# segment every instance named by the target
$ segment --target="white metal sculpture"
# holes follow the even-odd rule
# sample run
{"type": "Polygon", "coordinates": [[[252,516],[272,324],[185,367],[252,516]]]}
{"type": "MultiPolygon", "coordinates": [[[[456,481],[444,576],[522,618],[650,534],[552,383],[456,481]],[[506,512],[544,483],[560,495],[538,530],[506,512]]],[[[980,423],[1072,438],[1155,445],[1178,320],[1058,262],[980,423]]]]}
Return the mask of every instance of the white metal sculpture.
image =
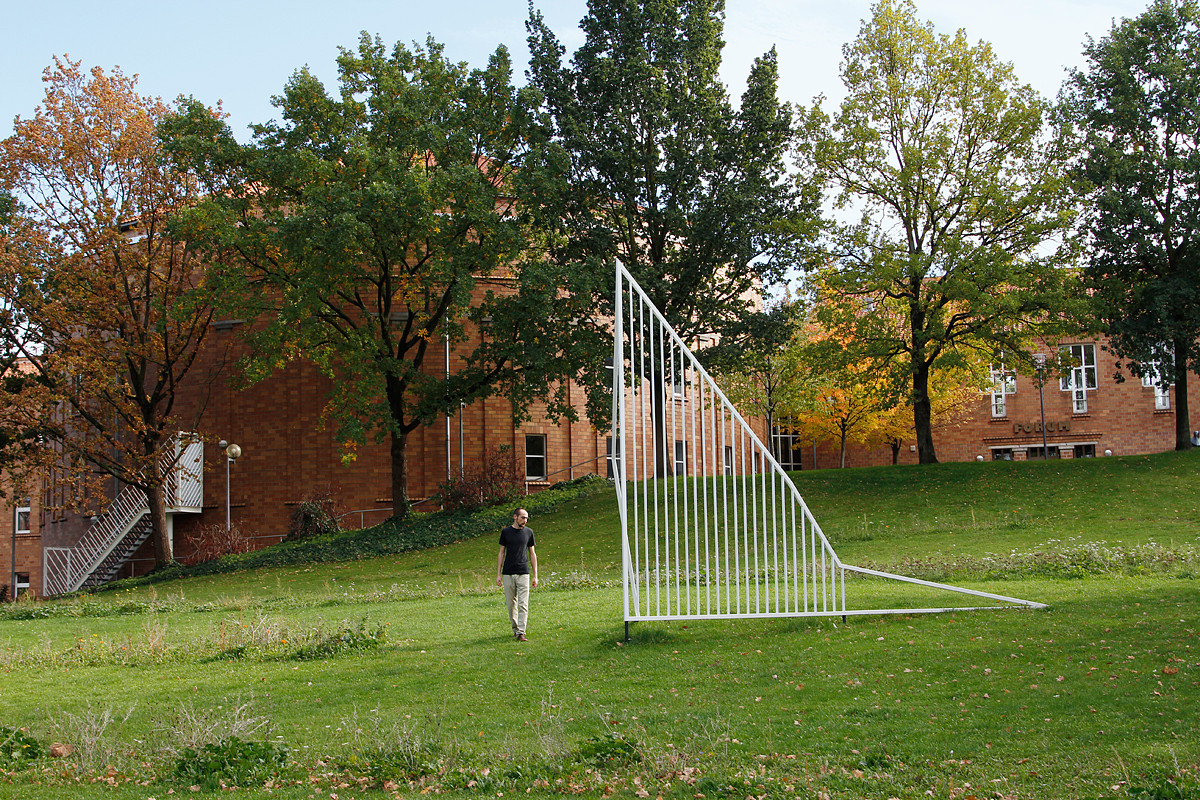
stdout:
{"type": "Polygon", "coordinates": [[[625,624],[648,620],[928,613],[1018,606],[1042,608],[1044,604],[843,564],[789,476],[621,263],[617,263],[614,314],[613,404],[613,467],[622,533],[625,624]],[[921,597],[911,607],[873,608],[860,595],[880,594],[873,577],[986,599],[995,605],[921,606],[921,597]]]}

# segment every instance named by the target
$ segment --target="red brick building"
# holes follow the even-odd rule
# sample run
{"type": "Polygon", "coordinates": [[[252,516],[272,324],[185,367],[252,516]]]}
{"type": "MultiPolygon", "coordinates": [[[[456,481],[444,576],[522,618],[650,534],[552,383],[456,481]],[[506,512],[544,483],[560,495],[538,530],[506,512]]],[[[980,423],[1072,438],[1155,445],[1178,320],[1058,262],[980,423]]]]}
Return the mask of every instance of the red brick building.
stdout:
{"type": "MultiPolygon", "coordinates": [[[[997,381],[990,392],[981,393],[977,406],[964,418],[933,431],[938,461],[1021,460],[1043,457],[1042,402],[1044,406],[1046,448],[1051,459],[1156,453],[1174,449],[1176,388],[1162,389],[1125,371],[1125,381],[1115,381],[1117,359],[1094,340],[1064,342],[1076,364],[1069,377],[1048,376],[1041,393],[1033,376],[997,371],[997,381]]],[[[802,442],[800,448],[803,469],[838,467],[839,454],[836,442],[802,442]]],[[[892,464],[892,451],[887,446],[869,450],[860,446],[848,445],[846,466],[872,466],[892,464]]],[[[898,463],[917,463],[915,441],[902,446],[898,463]]],[[[1200,399],[1200,391],[1192,380],[1189,393],[1189,408],[1196,409],[1200,399]]]]}
{"type": "MultiPolygon", "coordinates": [[[[180,399],[183,406],[205,403],[200,431],[204,436],[202,504],[171,515],[177,557],[187,558],[202,527],[225,524],[227,495],[229,516],[258,547],[278,542],[287,534],[292,513],[305,500],[330,499],[348,527],[376,524],[392,512],[388,442],[363,446],[347,461],[331,429],[321,424],[321,411],[331,383],[310,364],[297,361],[269,379],[245,389],[232,390],[227,373],[207,383],[189,386],[180,399]],[[218,440],[239,444],[242,454],[235,462],[227,462],[218,440]]],[[[418,509],[429,508],[440,484],[479,463],[484,454],[504,446],[514,455],[531,491],[588,473],[605,474],[608,440],[585,419],[583,391],[573,386],[570,390],[581,421],[552,421],[535,405],[528,423],[513,425],[509,400],[501,397],[480,401],[413,433],[409,441],[409,492],[418,509]]],[[[1067,379],[1049,378],[1041,392],[1049,457],[1068,458],[1160,452],[1174,448],[1174,388],[1163,391],[1137,378],[1114,382],[1115,360],[1095,342],[1065,344],[1075,348],[1079,365],[1067,379]]],[[[1029,376],[1000,373],[993,391],[982,393],[971,416],[934,432],[938,458],[943,461],[1039,458],[1042,454],[1042,413],[1037,385],[1029,376]]],[[[15,503],[0,503],[0,555],[8,573],[15,541],[18,584],[43,594],[46,549],[80,537],[93,518],[75,513],[41,513],[53,487],[45,485],[15,503]]],[[[837,444],[801,442],[793,460],[804,469],[837,467],[837,444]]],[[[892,449],[848,447],[847,466],[891,464],[892,449]]],[[[227,345],[239,334],[237,324],[218,323],[205,353],[212,362],[223,357],[227,345]]],[[[146,571],[154,562],[147,543],[117,573],[125,575],[146,571]]],[[[916,462],[915,448],[905,444],[899,455],[900,464],[916,462]]],[[[452,349],[448,357],[452,371],[460,362],[452,349]]],[[[194,374],[216,374],[211,362],[194,374]]],[[[1200,393],[1192,392],[1191,403],[1200,402],[1200,393]]],[[[685,453],[688,462],[700,454],[685,453]]]]}

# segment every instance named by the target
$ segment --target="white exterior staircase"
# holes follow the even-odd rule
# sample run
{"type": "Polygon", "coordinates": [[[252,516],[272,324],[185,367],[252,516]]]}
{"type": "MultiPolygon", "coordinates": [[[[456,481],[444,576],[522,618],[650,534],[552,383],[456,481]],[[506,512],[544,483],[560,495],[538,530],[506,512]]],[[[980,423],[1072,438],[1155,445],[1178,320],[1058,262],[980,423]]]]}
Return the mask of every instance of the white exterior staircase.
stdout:
{"type": "MultiPolygon", "coordinates": [[[[136,486],[127,486],[107,509],[97,517],[75,546],[64,548],[45,547],[43,553],[43,593],[47,596],[61,594],[98,586],[113,579],[120,568],[149,537],[152,531],[148,500],[144,492],[136,486]]],[[[164,489],[168,526],[174,513],[201,513],[203,503],[203,442],[193,436],[181,433],[163,459],[163,465],[171,467],[164,489]]]]}

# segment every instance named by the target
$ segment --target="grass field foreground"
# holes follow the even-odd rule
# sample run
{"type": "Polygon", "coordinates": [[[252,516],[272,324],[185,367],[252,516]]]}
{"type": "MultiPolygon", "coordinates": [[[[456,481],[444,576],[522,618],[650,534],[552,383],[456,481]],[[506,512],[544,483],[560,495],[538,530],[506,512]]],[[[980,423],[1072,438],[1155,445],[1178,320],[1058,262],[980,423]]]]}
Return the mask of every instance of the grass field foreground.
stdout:
{"type": "Polygon", "coordinates": [[[199,775],[245,766],[233,796],[302,798],[431,793],[477,797],[513,794],[666,797],[1200,798],[1200,598],[1197,593],[1197,459],[1192,453],[1042,464],[964,465],[802,473],[796,481],[846,561],[920,567],[982,588],[1050,603],[1049,609],[820,620],[706,621],[634,625],[632,642],[623,643],[612,490],[583,493],[533,521],[546,586],[534,592],[529,643],[512,642],[494,589],[494,532],[433,550],[334,564],[315,563],[183,579],[43,604],[10,606],[0,613],[1,727],[25,730],[38,745],[71,744],[68,757],[11,758],[0,781],[0,798],[155,798],[192,792],[199,775]],[[973,575],[982,561],[1003,567],[973,575]]]}

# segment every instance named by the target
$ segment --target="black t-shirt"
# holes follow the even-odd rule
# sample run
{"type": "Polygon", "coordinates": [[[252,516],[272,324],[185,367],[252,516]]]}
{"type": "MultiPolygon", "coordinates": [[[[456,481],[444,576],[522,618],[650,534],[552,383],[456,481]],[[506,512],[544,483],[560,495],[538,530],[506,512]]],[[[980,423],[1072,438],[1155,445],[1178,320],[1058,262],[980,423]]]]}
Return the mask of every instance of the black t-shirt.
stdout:
{"type": "Polygon", "coordinates": [[[502,570],[504,574],[529,574],[528,549],[535,547],[534,535],[532,529],[527,526],[516,528],[510,525],[502,529],[499,540],[499,545],[505,548],[505,557],[502,570]]]}

